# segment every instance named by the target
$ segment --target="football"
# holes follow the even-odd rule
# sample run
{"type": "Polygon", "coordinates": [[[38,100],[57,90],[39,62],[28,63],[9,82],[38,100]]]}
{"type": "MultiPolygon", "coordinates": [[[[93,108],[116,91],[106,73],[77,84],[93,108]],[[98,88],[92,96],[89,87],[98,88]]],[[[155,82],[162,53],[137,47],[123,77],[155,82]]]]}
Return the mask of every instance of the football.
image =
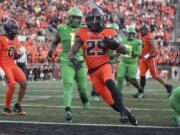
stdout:
{"type": "Polygon", "coordinates": [[[118,47],[119,46],[115,38],[111,36],[105,36],[103,40],[105,47],[111,50],[116,50],[118,47]]]}
{"type": "Polygon", "coordinates": [[[14,58],[15,60],[19,59],[22,55],[19,51],[15,51],[14,54],[14,58]]]}

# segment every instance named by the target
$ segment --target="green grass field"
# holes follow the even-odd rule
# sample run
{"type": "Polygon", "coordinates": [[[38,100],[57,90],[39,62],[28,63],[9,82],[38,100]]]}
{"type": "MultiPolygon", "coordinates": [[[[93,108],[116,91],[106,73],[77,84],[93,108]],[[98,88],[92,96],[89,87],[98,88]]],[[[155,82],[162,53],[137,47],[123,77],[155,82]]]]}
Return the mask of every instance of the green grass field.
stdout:
{"type": "MultiPolygon", "coordinates": [[[[23,109],[27,112],[27,116],[17,116],[19,115],[11,116],[5,116],[1,115],[0,118],[1,121],[10,121],[45,122],[50,122],[65,123],[65,116],[63,104],[63,87],[61,81],[39,81],[35,82],[28,82],[28,89],[22,105],[23,109]]],[[[157,82],[153,80],[148,80],[147,85],[145,91],[145,99],[135,99],[131,97],[137,90],[133,87],[124,87],[123,92],[124,96],[123,97],[125,105],[130,108],[137,117],[141,126],[156,126],[171,127],[175,127],[176,125],[172,118],[173,114],[174,114],[173,110],[169,106],[167,100],[167,95],[165,89],[162,85],[157,82]]],[[[89,109],[83,109],[76,87],[74,84],[72,111],[73,111],[73,123],[99,124],[111,124],[115,125],[118,124],[122,124],[118,120],[120,115],[112,109],[101,100],[100,102],[91,102],[91,105],[89,109]]],[[[0,103],[0,108],[3,112],[5,97],[6,87],[0,86],[0,99],[1,105],[0,103]]],[[[169,81],[174,87],[174,88],[178,86],[179,82],[177,81],[169,81]]],[[[12,106],[16,101],[17,97],[18,85],[14,96],[12,106]]],[[[91,90],[91,84],[89,80],[88,85],[89,94],[91,90]]]]}

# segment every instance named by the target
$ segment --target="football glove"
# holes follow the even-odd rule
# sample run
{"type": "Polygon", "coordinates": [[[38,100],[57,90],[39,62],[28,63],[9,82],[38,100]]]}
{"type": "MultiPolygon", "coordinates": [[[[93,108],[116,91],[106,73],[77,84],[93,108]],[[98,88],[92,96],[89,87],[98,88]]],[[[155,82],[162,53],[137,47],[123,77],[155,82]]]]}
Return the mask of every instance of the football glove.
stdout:
{"type": "Polygon", "coordinates": [[[72,58],[71,61],[72,62],[75,69],[75,70],[79,70],[83,67],[82,66],[83,61],[80,61],[75,58],[72,58]]]}
{"type": "Polygon", "coordinates": [[[144,55],[144,59],[148,59],[150,56],[149,52],[148,54],[144,55]]]}
{"type": "Polygon", "coordinates": [[[47,58],[48,62],[49,60],[50,62],[53,55],[53,51],[51,49],[48,53],[47,58]]]}

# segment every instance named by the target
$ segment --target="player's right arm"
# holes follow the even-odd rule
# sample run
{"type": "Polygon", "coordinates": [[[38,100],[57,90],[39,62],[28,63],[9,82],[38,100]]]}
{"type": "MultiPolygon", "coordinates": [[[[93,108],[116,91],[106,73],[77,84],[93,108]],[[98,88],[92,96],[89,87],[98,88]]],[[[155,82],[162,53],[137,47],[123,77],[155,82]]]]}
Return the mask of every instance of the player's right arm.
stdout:
{"type": "Polygon", "coordinates": [[[148,40],[150,47],[151,45],[151,49],[149,53],[144,56],[145,59],[148,59],[151,55],[152,57],[152,54],[156,51],[156,47],[155,42],[153,38],[151,38],[148,40]]]}
{"type": "Polygon", "coordinates": [[[151,49],[149,53],[150,53],[150,55],[154,53],[156,51],[156,47],[154,39],[150,39],[149,42],[149,43],[151,47],[151,49]]]}
{"type": "Polygon", "coordinates": [[[61,33],[57,32],[54,40],[52,44],[48,53],[48,56],[47,57],[50,62],[52,57],[53,56],[53,52],[54,52],[59,42],[60,44],[61,41],[60,34],[61,33]]]}
{"type": "Polygon", "coordinates": [[[110,48],[111,50],[115,50],[119,53],[123,54],[127,54],[129,52],[128,48],[126,48],[122,42],[120,42],[118,37],[116,36],[105,36],[105,38],[103,40],[107,48],[110,48]]]}
{"type": "Polygon", "coordinates": [[[78,70],[83,67],[82,66],[81,63],[83,63],[75,58],[75,57],[80,48],[82,44],[82,41],[80,37],[76,37],[75,41],[69,53],[69,58],[73,64],[75,69],[78,70]]]}

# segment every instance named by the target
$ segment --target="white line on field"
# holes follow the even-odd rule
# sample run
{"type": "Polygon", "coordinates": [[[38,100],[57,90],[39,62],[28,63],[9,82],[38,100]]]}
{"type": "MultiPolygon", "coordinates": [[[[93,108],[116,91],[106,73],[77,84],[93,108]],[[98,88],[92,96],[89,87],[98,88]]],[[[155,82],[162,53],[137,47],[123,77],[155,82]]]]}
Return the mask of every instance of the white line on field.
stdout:
{"type": "MultiPolygon", "coordinates": [[[[40,100],[46,99],[44,100],[52,98],[56,99],[54,98],[62,99],[63,97],[63,95],[47,95],[43,96],[33,95],[26,95],[24,99],[24,101],[25,101],[29,100],[27,101],[34,100],[38,100],[42,99],[40,100]]],[[[124,97],[124,100],[133,101],[139,101],[137,100],[141,101],[145,101],[158,102],[167,102],[167,99],[163,98],[165,99],[161,98],[162,99],[158,98],[148,98],[138,99],[131,97],[133,98],[129,97],[124,97]]],[[[79,96],[79,94],[73,94],[73,99],[77,99],[81,98],[79,96]]],[[[0,97],[5,97],[5,94],[1,94],[0,97]]],[[[14,95],[14,98],[17,98],[17,95],[14,95]]]]}
{"type": "Polygon", "coordinates": [[[25,124],[33,124],[37,125],[35,124],[51,125],[65,125],[69,126],[67,125],[71,126],[69,125],[78,126],[92,126],[103,127],[101,126],[106,127],[125,127],[130,128],[128,127],[135,128],[151,128],[149,129],[153,128],[151,129],[155,128],[158,129],[156,128],[163,129],[179,129],[175,127],[169,127],[153,126],[137,126],[125,125],[121,125],[105,124],[89,124],[73,123],[64,123],[48,122],[34,122],[18,121],[5,121],[1,120],[0,123],[10,123],[25,124]]]}
{"type": "MultiPolygon", "coordinates": [[[[42,105],[38,104],[40,105],[25,104],[21,106],[28,107],[34,107],[49,108],[64,108],[64,106],[55,106],[51,105],[53,106],[49,105],[42,105]]],[[[130,108],[131,110],[146,111],[167,111],[171,112],[174,110],[170,109],[149,109],[135,108],[130,108]]],[[[97,110],[95,109],[100,110],[112,110],[112,108],[108,107],[91,107],[88,109],[94,109],[97,110]]],[[[83,107],[81,106],[72,106],[72,108],[77,109],[83,109],[83,107]]],[[[0,104],[2,106],[5,104],[0,104]]]]}

